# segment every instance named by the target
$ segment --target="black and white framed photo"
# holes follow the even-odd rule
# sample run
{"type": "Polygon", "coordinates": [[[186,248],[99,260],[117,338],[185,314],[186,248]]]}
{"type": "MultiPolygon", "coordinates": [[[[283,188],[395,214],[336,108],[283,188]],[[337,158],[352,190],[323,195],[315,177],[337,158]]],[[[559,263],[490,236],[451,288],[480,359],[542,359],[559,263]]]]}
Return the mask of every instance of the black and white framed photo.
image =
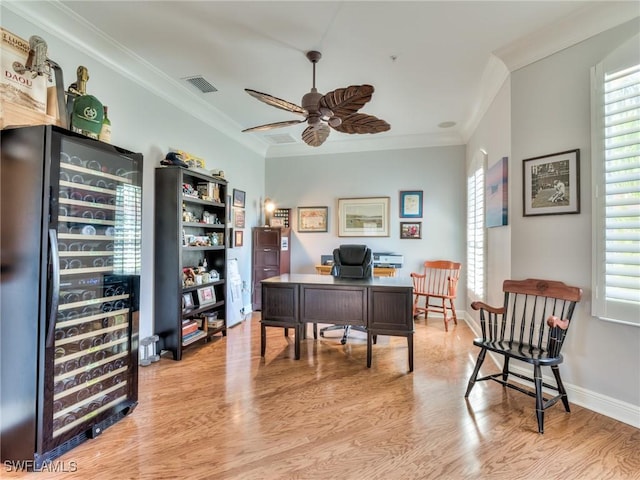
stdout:
{"type": "Polygon", "coordinates": [[[188,293],[184,293],[182,296],[182,309],[183,311],[191,309],[194,307],[193,302],[192,294],[190,292],[188,293]]]}
{"type": "Polygon", "coordinates": [[[566,151],[523,160],[523,216],[549,215],[579,213],[580,209],[579,169],[580,159],[580,149],[566,151]]]}

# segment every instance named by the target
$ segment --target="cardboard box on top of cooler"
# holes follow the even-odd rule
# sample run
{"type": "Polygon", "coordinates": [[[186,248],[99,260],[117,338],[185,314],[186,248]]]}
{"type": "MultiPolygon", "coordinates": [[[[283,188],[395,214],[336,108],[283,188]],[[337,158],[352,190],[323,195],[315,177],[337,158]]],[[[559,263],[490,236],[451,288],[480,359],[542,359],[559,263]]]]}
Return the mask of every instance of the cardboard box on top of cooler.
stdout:
{"type": "Polygon", "coordinates": [[[28,70],[21,74],[15,71],[14,62],[25,65],[27,61],[30,48],[29,41],[22,38],[0,26],[2,38],[0,45],[0,66],[2,70],[2,77],[0,81],[0,102],[4,108],[8,104],[21,106],[36,113],[46,115],[47,111],[47,76],[43,75],[34,77],[28,70]]]}

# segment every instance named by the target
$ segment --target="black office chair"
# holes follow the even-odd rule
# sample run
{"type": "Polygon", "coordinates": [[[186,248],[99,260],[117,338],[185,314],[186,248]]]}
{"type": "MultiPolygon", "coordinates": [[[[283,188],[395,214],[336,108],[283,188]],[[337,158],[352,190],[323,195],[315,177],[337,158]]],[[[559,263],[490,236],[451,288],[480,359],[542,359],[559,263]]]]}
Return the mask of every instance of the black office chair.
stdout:
{"type": "MultiPolygon", "coordinates": [[[[373,270],[372,261],[372,250],[365,245],[346,244],[334,249],[333,254],[334,264],[331,271],[332,275],[339,278],[347,278],[358,279],[371,278],[373,270]]],[[[334,326],[325,327],[320,330],[320,335],[324,338],[324,332],[334,330],[344,329],[344,333],[340,344],[346,344],[349,333],[351,329],[359,331],[366,332],[366,328],[361,326],[341,325],[332,325],[334,326]]]]}

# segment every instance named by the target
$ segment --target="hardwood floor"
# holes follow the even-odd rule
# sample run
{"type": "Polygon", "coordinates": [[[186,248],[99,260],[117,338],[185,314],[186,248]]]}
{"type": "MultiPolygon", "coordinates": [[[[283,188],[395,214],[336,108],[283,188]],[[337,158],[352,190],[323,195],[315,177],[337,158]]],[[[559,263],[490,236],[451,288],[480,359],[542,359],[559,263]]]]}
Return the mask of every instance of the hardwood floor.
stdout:
{"type": "MultiPolygon", "coordinates": [[[[441,319],[417,320],[415,340],[415,372],[407,373],[407,346],[405,338],[380,337],[374,347],[372,369],[366,369],[366,336],[355,331],[346,346],[339,345],[340,331],[330,332],[336,337],[302,341],[302,359],[295,362],[293,340],[276,327],[268,329],[266,360],[260,359],[259,315],[255,316],[230,330],[227,337],[185,352],[182,363],[163,358],[160,362],[140,369],[140,402],[136,410],[128,417],[61,457],[58,467],[78,471],[59,473],[18,473],[1,470],[1,478],[100,479],[490,479],[640,479],[640,430],[574,405],[568,415],[559,403],[546,412],[544,436],[537,433],[533,399],[488,381],[476,385],[467,403],[463,395],[478,351],[472,345],[472,333],[463,321],[445,333],[441,319]]],[[[488,359],[482,371],[493,367],[488,359]]]]}

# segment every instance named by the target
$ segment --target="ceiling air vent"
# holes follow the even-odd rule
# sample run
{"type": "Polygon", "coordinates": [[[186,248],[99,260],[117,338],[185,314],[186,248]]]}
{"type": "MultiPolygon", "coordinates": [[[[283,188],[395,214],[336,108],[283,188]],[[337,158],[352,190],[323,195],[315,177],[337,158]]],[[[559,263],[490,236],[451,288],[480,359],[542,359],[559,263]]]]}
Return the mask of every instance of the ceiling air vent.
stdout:
{"type": "Polygon", "coordinates": [[[219,91],[215,87],[202,76],[198,75],[199,76],[186,77],[182,79],[186,81],[195,87],[203,93],[209,93],[219,91]]]}
{"type": "Polygon", "coordinates": [[[264,137],[268,139],[271,143],[276,144],[282,144],[297,143],[296,139],[289,134],[273,134],[269,135],[265,135],[264,137]]]}

